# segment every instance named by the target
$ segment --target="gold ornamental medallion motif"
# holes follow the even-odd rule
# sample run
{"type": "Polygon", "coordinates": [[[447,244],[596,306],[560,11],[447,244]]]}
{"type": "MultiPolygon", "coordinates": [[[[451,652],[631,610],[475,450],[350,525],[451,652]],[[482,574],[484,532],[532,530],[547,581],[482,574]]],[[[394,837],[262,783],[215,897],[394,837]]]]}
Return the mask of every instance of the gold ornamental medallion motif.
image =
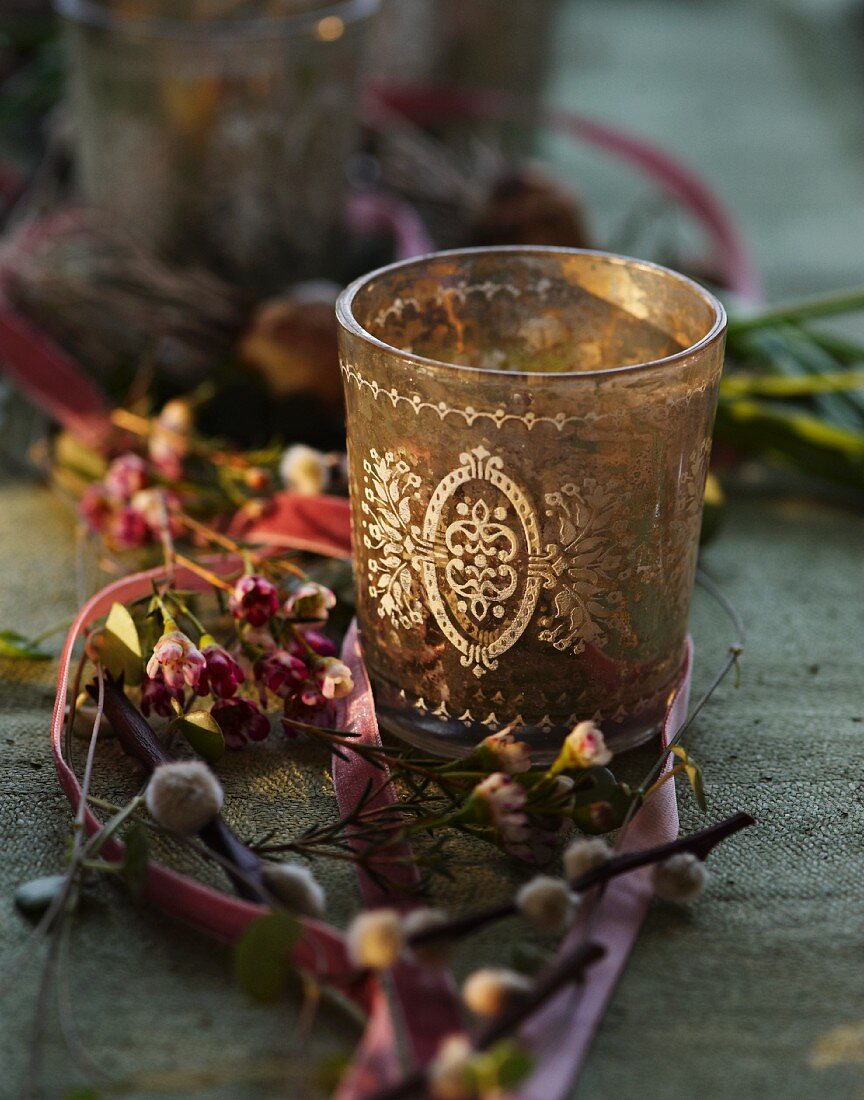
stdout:
{"type": "Polygon", "coordinates": [[[515,644],[528,626],[536,608],[543,579],[537,567],[543,562],[539,522],[533,505],[524,490],[504,472],[502,459],[481,446],[459,455],[461,464],[442,478],[432,494],[420,529],[415,529],[415,566],[419,569],[430,610],[447,640],[461,653],[461,663],[478,677],[497,667],[497,658],[515,644]]]}

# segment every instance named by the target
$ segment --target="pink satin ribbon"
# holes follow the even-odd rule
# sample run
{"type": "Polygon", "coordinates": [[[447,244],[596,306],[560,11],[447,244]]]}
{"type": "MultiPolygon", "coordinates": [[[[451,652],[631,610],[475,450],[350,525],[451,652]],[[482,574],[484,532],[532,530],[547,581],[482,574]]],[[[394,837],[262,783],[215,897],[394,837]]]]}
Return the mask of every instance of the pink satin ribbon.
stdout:
{"type": "MultiPolygon", "coordinates": [[[[586,972],[585,984],[560,993],[530,1020],[520,1035],[534,1055],[537,1067],[518,1092],[519,1100],[564,1100],[583,1063],[599,1023],[636,940],[653,895],[650,866],[612,880],[598,901],[596,914],[592,904],[585,904],[562,946],[564,950],[587,937],[605,947],[605,955],[586,972]]],[[[674,781],[665,783],[634,817],[619,846],[622,852],[640,850],[674,840],[678,835],[679,826],[674,781]]],[[[666,713],[662,734],[664,748],[687,716],[692,665],[692,642],[688,639],[685,661],[680,679],[666,713]]],[[[666,761],[664,772],[671,768],[671,758],[666,761]]]]}
{"type": "MultiPolygon", "coordinates": [[[[171,915],[223,940],[235,940],[252,921],[268,910],[264,907],[223,893],[151,861],[143,896],[146,900],[171,915]]],[[[74,645],[98,619],[107,614],[114,602],[126,602],[145,596],[152,591],[151,581],[164,575],[164,569],[153,569],[124,578],[104,588],[85,603],[74,620],[61,651],[51,731],[52,750],[60,784],[75,811],[79,806],[82,785],[64,753],[67,689],[74,645]]],[[[345,950],[343,936],[320,922],[303,920],[304,935],[293,950],[294,963],[339,984],[351,969],[345,950]]],[[[208,584],[187,569],[178,567],[175,577],[183,588],[203,590],[208,584]]],[[[114,861],[123,860],[124,846],[114,838],[108,840],[102,850],[105,858],[114,861]]],[[[228,572],[242,564],[229,558],[209,563],[214,572],[228,572]]],[[[89,808],[85,812],[85,829],[91,836],[101,825],[89,808]]]]}
{"type": "MultiPolygon", "coordinates": [[[[341,1083],[334,1100],[361,1100],[383,1085],[394,1082],[413,1065],[423,1065],[433,1057],[444,1037],[463,1029],[461,1006],[452,977],[444,971],[417,966],[407,961],[398,963],[388,977],[388,994],[381,988],[351,1068],[341,1083]],[[400,1058],[402,1043],[407,1064],[403,1065],[400,1058]]],[[[385,905],[407,910],[418,903],[408,892],[419,885],[419,874],[407,842],[393,846],[376,870],[389,885],[384,885],[358,866],[361,893],[367,909],[385,905]]],[[[344,759],[334,755],[332,762],[334,785],[342,814],[355,807],[369,784],[374,794],[366,804],[371,808],[395,803],[397,794],[387,774],[355,753],[347,752],[344,759]]],[[[359,646],[356,627],[353,623],[343,646],[343,659],[350,667],[357,690],[339,707],[339,727],[356,732],[359,740],[368,745],[381,745],[372,694],[359,646]]],[[[354,847],[362,850],[362,841],[356,840],[354,847]]]]}

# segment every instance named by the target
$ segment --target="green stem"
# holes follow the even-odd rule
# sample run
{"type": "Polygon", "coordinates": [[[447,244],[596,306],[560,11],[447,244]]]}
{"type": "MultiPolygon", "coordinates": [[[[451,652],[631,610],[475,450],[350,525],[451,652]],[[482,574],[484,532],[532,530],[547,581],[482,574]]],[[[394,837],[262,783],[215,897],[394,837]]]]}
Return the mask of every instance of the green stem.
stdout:
{"type": "Polygon", "coordinates": [[[43,641],[63,631],[67,631],[71,624],[71,620],[65,620],[45,630],[31,638],[32,643],[37,645],[43,641]]]}
{"type": "Polygon", "coordinates": [[[720,389],[721,397],[731,399],[748,396],[753,397],[784,398],[808,397],[816,394],[835,393],[864,388],[864,370],[851,371],[839,371],[804,377],[786,377],[736,373],[722,380],[720,389]]]}
{"type": "Polygon", "coordinates": [[[836,292],[795,300],[765,309],[748,317],[739,317],[729,318],[729,337],[786,322],[795,323],[814,318],[831,316],[864,309],[864,287],[858,287],[836,292]]]}

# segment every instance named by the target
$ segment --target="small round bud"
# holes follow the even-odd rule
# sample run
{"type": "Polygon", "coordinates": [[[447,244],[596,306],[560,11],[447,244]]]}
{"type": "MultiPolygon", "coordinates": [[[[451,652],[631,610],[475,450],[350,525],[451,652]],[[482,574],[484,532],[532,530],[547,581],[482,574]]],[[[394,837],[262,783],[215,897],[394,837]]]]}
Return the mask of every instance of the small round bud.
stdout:
{"type": "Polygon", "coordinates": [[[516,905],[521,915],[541,930],[559,931],[569,923],[575,910],[574,897],[568,886],[563,880],[544,875],[538,875],[521,887],[516,896],[516,905]]]}
{"type": "Polygon", "coordinates": [[[311,495],[323,492],[327,484],[331,462],[327,456],[305,444],[296,444],[291,446],[284,452],[280,461],[280,475],[286,488],[303,495],[311,495]]]}
{"type": "Polygon", "coordinates": [[[410,953],[414,960],[423,965],[436,968],[442,968],[448,966],[453,952],[453,941],[449,938],[436,938],[415,946],[410,942],[413,935],[433,930],[447,923],[448,917],[444,911],[431,908],[418,908],[407,913],[403,919],[403,931],[410,953]]]}
{"type": "Polygon", "coordinates": [[[469,975],[462,987],[462,998],[467,1007],[476,1015],[485,1018],[493,1018],[498,1016],[524,995],[532,987],[529,979],[514,971],[502,968],[482,968],[469,975]]]}
{"type": "Polygon", "coordinates": [[[347,943],[348,953],[353,963],[359,967],[377,970],[387,969],[395,963],[402,949],[404,941],[403,923],[400,915],[396,910],[384,908],[369,911],[359,914],[351,923],[347,931],[347,943]]]}
{"type": "Polygon", "coordinates": [[[471,1082],[469,1066],[473,1053],[471,1044],[467,1037],[460,1035],[452,1035],[443,1041],[427,1069],[427,1079],[429,1095],[435,1100],[471,1100],[476,1094],[471,1082]]]}
{"type": "Polygon", "coordinates": [[[601,837],[577,838],[564,850],[563,861],[566,878],[570,880],[575,879],[607,863],[612,857],[612,850],[607,842],[601,837]]]}
{"type": "Polygon", "coordinates": [[[703,890],[709,875],[703,862],[690,852],[680,852],[655,865],[652,874],[652,882],[657,896],[668,901],[690,901],[696,898],[703,890]]]}
{"type": "Polygon", "coordinates": [[[155,769],[148,784],[145,799],[147,807],[156,822],[166,828],[181,834],[194,834],[220,813],[224,797],[222,788],[216,777],[203,762],[192,760],[162,764],[155,769]]]}
{"type": "Polygon", "coordinates": [[[283,862],[275,864],[264,863],[263,868],[265,882],[275,897],[290,910],[298,915],[319,918],[324,916],[326,909],[325,892],[309,868],[297,863],[283,862]]]}

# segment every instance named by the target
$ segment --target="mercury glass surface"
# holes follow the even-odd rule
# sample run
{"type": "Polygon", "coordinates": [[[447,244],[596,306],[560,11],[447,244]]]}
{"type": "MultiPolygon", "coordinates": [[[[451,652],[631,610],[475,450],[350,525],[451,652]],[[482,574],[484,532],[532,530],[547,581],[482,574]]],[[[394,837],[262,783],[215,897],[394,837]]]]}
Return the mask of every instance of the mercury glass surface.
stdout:
{"type": "Polygon", "coordinates": [[[384,268],[353,283],[339,300],[341,366],[345,388],[359,625],[383,725],[406,739],[443,754],[462,755],[483,737],[511,722],[541,758],[552,755],[576,720],[594,718],[616,751],[640,743],[657,730],[683,658],[725,331],[724,309],[710,293],[681,275],[646,262],[596,252],[529,248],[499,248],[442,253],[384,268]]]}
{"type": "Polygon", "coordinates": [[[54,0],[64,21],[69,58],[78,183],[84,199],[118,217],[122,224],[177,260],[206,264],[257,293],[273,292],[300,278],[333,274],[340,270],[344,251],[343,206],[347,186],[345,165],[358,137],[357,96],[365,34],[379,0],[278,0],[266,5],[220,0],[54,0]]]}

